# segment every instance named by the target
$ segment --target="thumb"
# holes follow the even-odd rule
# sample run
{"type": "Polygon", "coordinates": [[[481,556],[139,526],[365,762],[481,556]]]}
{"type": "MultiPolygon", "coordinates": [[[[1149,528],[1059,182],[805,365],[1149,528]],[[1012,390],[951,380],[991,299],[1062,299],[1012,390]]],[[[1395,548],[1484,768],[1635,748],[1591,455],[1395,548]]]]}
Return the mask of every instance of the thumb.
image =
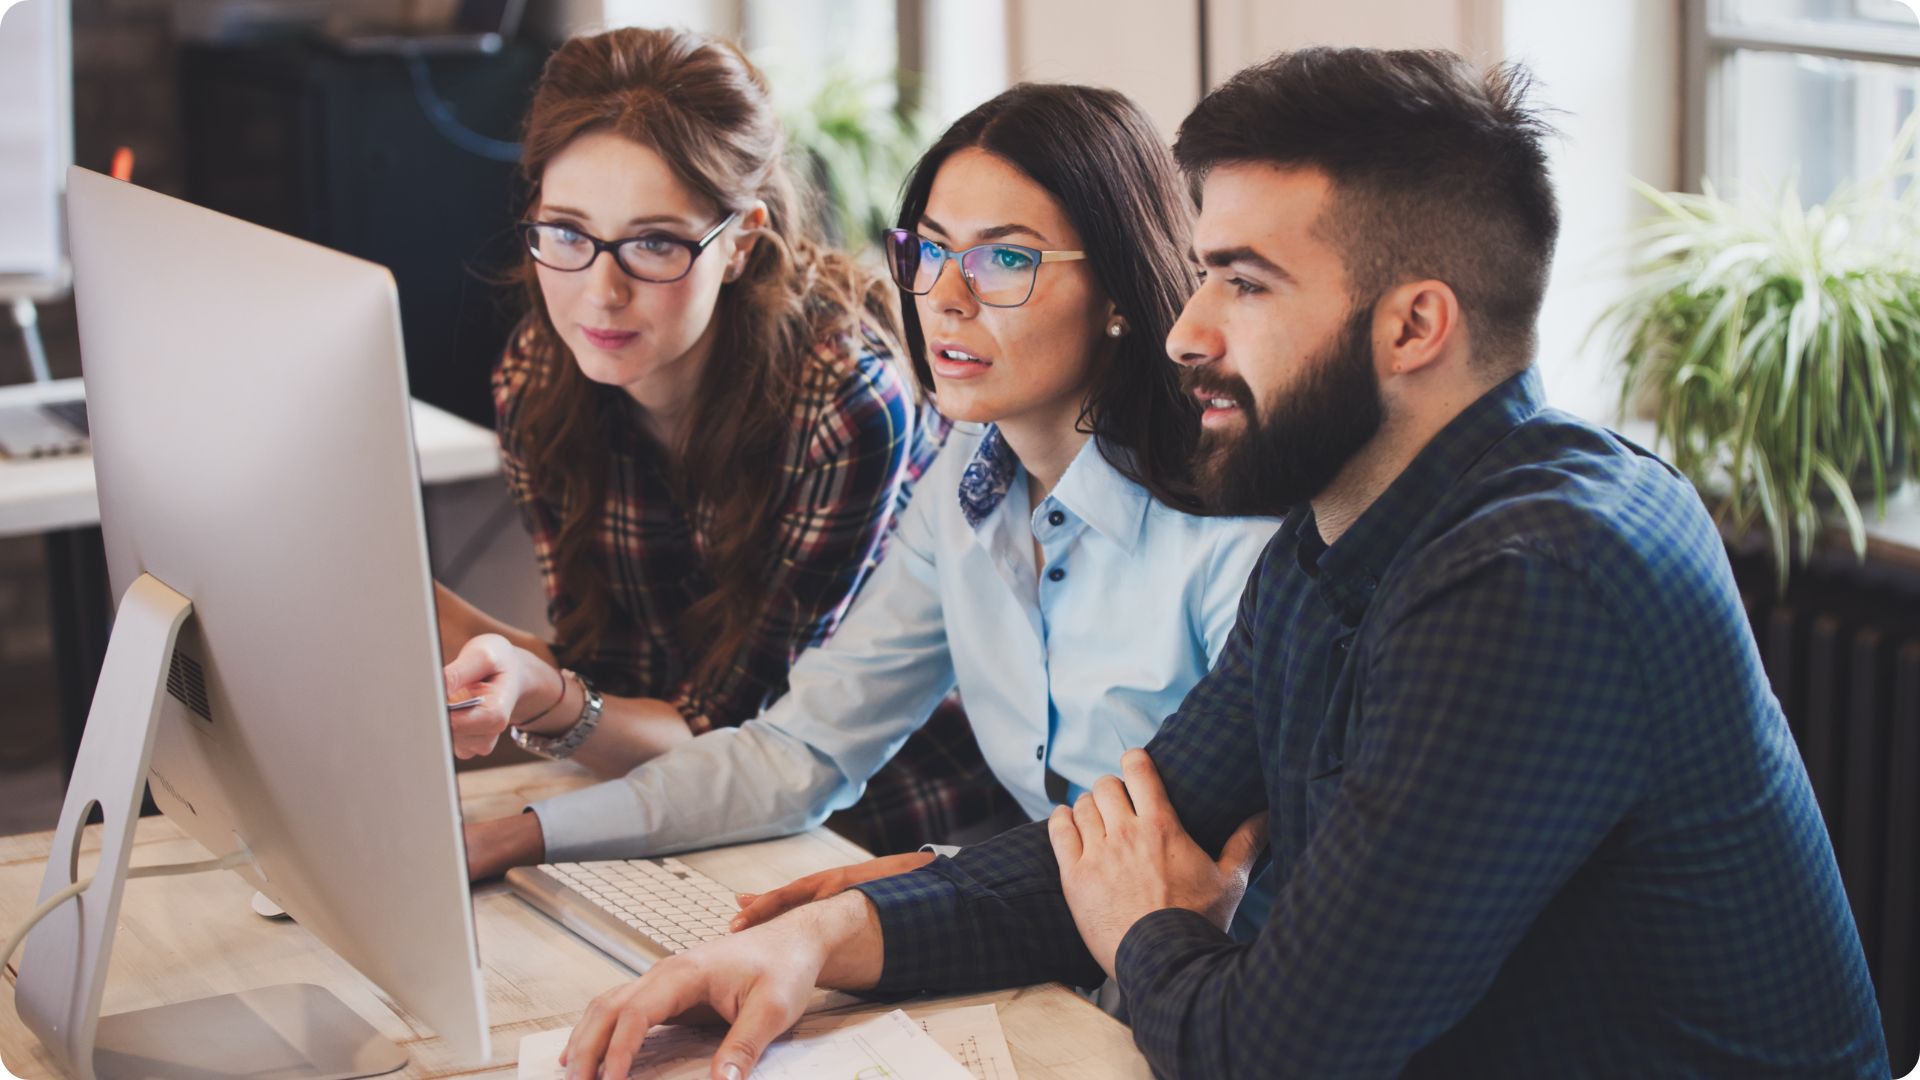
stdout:
{"type": "Polygon", "coordinates": [[[1224,844],[1217,864],[1222,872],[1244,879],[1248,877],[1255,860],[1267,846],[1269,825],[1267,812],[1263,811],[1252,816],[1240,825],[1224,844]]]}

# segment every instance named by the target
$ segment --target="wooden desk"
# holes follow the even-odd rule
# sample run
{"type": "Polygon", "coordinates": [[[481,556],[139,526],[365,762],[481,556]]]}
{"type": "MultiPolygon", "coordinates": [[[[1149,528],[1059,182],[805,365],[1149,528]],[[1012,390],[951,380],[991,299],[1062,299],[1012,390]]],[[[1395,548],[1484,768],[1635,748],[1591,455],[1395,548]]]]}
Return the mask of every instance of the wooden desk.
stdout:
{"type": "MultiPolygon", "coordinates": [[[[103,1011],[109,1013],[277,983],[312,982],[327,988],[411,1055],[404,1077],[514,1076],[521,1037],[572,1023],[595,994],[633,975],[519,899],[500,883],[483,886],[474,893],[477,934],[487,980],[494,1058],[487,1067],[464,1069],[448,1060],[446,1048],[380,991],[295,924],[262,920],[248,909],[253,890],[234,874],[133,880],[127,887],[103,1011]]],[[[995,1002],[1022,1080],[1144,1078],[1151,1074],[1126,1028],[1065,987],[1050,985],[940,1000],[941,1006],[995,1002]]],[[[823,829],[783,839],[682,856],[688,863],[741,891],[763,891],[798,876],[866,857],[860,849],[823,829]]],[[[543,762],[461,774],[464,808],[470,817],[485,818],[514,813],[527,803],[590,782],[579,768],[543,762]]],[[[0,839],[0,927],[12,928],[30,912],[50,843],[49,832],[0,839]]],[[[0,1056],[14,1073],[29,1078],[52,1076],[50,1063],[13,1008],[15,970],[9,962],[0,989],[0,1056]]],[[[207,853],[163,817],[138,824],[134,865],[205,859],[207,853]]],[[[894,1006],[861,1006],[843,1011],[850,1021],[894,1006]]],[[[97,827],[84,851],[97,851],[97,827]]],[[[932,1003],[908,1002],[910,1013],[932,1003]]]]}

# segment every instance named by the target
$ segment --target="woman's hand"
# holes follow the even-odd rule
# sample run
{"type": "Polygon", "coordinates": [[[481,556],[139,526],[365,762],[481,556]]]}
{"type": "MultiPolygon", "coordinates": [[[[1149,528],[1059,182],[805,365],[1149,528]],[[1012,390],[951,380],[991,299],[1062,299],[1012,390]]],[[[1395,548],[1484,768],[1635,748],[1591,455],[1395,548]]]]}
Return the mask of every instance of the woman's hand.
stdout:
{"type": "Polygon", "coordinates": [[[913,852],[879,858],[808,875],[777,889],[761,894],[736,894],[736,902],[742,909],[730,926],[736,932],[766,922],[791,909],[838,894],[857,884],[912,871],[932,861],[935,855],[925,852],[913,852]]]}
{"type": "Polygon", "coordinates": [[[537,714],[563,698],[570,688],[552,666],[498,634],[487,633],[471,638],[443,671],[449,700],[481,699],[480,705],[451,714],[454,755],[463,759],[490,754],[502,732],[516,719],[537,714]]]}

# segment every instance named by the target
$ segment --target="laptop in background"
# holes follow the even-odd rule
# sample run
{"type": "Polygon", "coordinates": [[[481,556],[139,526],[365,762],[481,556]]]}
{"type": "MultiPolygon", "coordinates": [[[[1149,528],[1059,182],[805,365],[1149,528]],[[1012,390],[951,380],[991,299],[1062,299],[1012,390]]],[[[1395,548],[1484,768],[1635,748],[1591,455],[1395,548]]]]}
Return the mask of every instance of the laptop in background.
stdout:
{"type": "Polygon", "coordinates": [[[35,403],[8,403],[0,406],[0,457],[17,460],[27,460],[85,454],[89,452],[87,415],[84,397],[77,391],[71,398],[35,403]]]}

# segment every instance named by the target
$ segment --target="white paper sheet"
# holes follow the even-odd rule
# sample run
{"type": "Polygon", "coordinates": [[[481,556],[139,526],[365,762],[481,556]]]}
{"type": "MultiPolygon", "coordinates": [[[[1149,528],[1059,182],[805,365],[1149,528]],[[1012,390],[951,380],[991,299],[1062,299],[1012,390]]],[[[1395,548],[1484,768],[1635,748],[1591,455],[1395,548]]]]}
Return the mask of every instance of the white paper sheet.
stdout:
{"type": "MultiPolygon", "coordinates": [[[[898,1010],[856,1024],[830,1029],[831,1017],[808,1016],[797,1026],[794,1033],[771,1046],[752,1075],[757,1080],[870,1080],[970,1080],[1017,1080],[994,1007],[989,1005],[928,1014],[921,1022],[898,1010]]],[[[724,1033],[712,1028],[658,1027],[649,1035],[628,1076],[648,1080],[705,1080],[724,1033]]],[[[521,1039],[518,1080],[563,1080],[564,1073],[557,1060],[570,1032],[559,1028],[521,1039]]]]}
{"type": "Polygon", "coordinates": [[[917,1023],[950,1055],[977,1080],[1017,1080],[1017,1075],[994,1004],[926,1012],[917,1018],[917,1023]]]}

